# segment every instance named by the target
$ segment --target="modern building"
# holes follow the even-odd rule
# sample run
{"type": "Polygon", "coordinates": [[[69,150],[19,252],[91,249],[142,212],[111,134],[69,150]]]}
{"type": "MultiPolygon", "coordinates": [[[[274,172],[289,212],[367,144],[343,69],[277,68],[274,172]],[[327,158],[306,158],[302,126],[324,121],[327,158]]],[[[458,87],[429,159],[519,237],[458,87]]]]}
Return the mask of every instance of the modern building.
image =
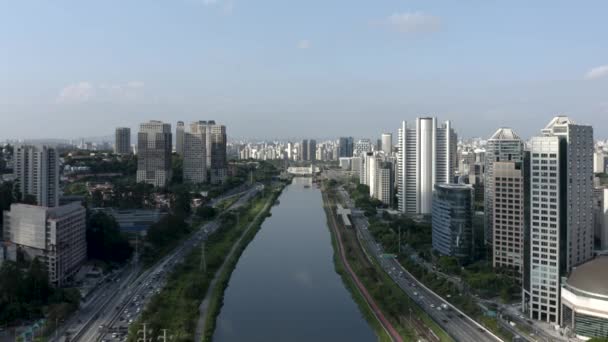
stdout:
{"type": "Polygon", "coordinates": [[[359,156],[366,153],[371,152],[372,152],[372,145],[369,139],[360,139],[354,144],[353,151],[353,156],[359,156]]]}
{"type": "Polygon", "coordinates": [[[75,274],[86,259],[87,254],[86,235],[86,211],[80,203],[72,203],[67,205],[51,208],[39,206],[20,204],[12,204],[9,211],[4,211],[4,240],[16,245],[26,258],[30,260],[37,258],[46,265],[50,283],[55,286],[61,286],[65,285],[69,277],[75,274]]]}
{"type": "Polygon", "coordinates": [[[433,191],[436,184],[452,183],[457,165],[457,137],[448,120],[441,127],[437,127],[437,118],[416,118],[414,127],[409,128],[404,120],[399,130],[397,164],[397,191],[399,211],[410,214],[430,214],[432,209],[433,191]]]}
{"type": "Polygon", "coordinates": [[[523,162],[505,161],[498,161],[493,163],[493,170],[491,182],[492,186],[493,206],[492,221],[493,232],[492,259],[494,268],[498,268],[507,271],[515,278],[521,282],[523,278],[524,262],[524,209],[524,177],[523,162]]]}
{"type": "Polygon", "coordinates": [[[432,243],[433,249],[443,255],[456,257],[462,263],[468,263],[471,259],[474,250],[473,221],[473,190],[472,186],[463,184],[436,184],[432,204],[432,243]]]}
{"type": "Polygon", "coordinates": [[[183,121],[178,121],[176,127],[175,144],[175,148],[176,152],[178,155],[183,157],[184,153],[184,140],[185,126],[183,121]]]}
{"type": "Polygon", "coordinates": [[[353,138],[351,137],[340,137],[339,140],[339,157],[352,157],[353,155],[353,138]]]}
{"type": "Polygon", "coordinates": [[[138,159],[137,182],[143,182],[154,185],[156,187],[164,187],[171,178],[172,172],[171,158],[172,150],[172,140],[171,125],[160,121],[153,120],[149,122],[141,124],[138,136],[138,159]]]}
{"type": "Polygon", "coordinates": [[[207,122],[206,131],[206,136],[207,144],[206,148],[207,154],[207,169],[209,170],[210,178],[210,182],[213,184],[223,183],[226,179],[228,175],[227,153],[226,151],[227,139],[226,126],[214,123],[216,122],[212,120],[207,122]]]}
{"type": "Polygon", "coordinates": [[[339,164],[341,169],[346,171],[350,171],[351,169],[351,159],[353,158],[344,157],[340,157],[339,160],[339,164]]]}
{"type": "Polygon", "coordinates": [[[574,335],[579,339],[586,340],[592,338],[608,338],[608,256],[600,256],[593,260],[574,268],[566,281],[561,284],[561,324],[569,336],[574,335]]]}
{"type": "Polygon", "coordinates": [[[316,155],[317,147],[316,140],[312,139],[311,138],[308,142],[308,149],[307,153],[308,159],[306,160],[314,162],[316,159],[316,155]]]}
{"type": "Polygon", "coordinates": [[[593,157],[593,165],[594,173],[604,173],[606,172],[605,163],[605,156],[603,152],[604,151],[598,150],[600,151],[595,151],[593,157]]]}
{"type": "Polygon", "coordinates": [[[395,180],[393,163],[386,161],[376,160],[375,171],[375,179],[374,192],[372,193],[372,197],[377,199],[390,207],[393,203],[394,199],[394,184],[395,180]]]}
{"type": "Polygon", "coordinates": [[[309,160],[308,152],[309,150],[308,144],[308,140],[306,139],[305,139],[301,141],[300,145],[299,158],[301,161],[305,161],[309,160]]]}
{"type": "Polygon", "coordinates": [[[183,178],[184,182],[195,183],[207,183],[207,169],[206,165],[207,159],[205,130],[199,129],[195,129],[194,133],[191,128],[191,132],[183,132],[183,178]]]}
{"type": "Polygon", "coordinates": [[[126,127],[118,127],[115,131],[115,141],[114,150],[115,154],[122,155],[127,155],[132,153],[131,144],[131,132],[130,128],[126,127]]]}
{"type": "Polygon", "coordinates": [[[524,292],[524,310],[528,310],[530,318],[556,324],[560,323],[560,277],[567,275],[573,268],[584,263],[593,257],[593,241],[594,235],[593,212],[593,130],[591,126],[579,125],[564,116],[557,116],[542,131],[543,136],[533,137],[530,143],[531,162],[530,199],[531,206],[530,231],[530,265],[529,270],[530,288],[528,293],[524,292]]]}
{"type": "Polygon", "coordinates": [[[381,150],[388,156],[390,156],[392,152],[393,146],[393,141],[392,134],[390,133],[383,133],[381,137],[381,150]]]}
{"type": "Polygon", "coordinates": [[[608,251],[608,187],[595,187],[594,192],[594,232],[597,249],[601,251],[608,251]]]}
{"type": "Polygon", "coordinates": [[[36,200],[37,205],[48,207],[53,207],[58,205],[59,201],[59,157],[56,149],[48,146],[20,145],[14,149],[14,173],[16,184],[23,200],[28,196],[33,196],[36,200]]]}
{"type": "Polygon", "coordinates": [[[500,128],[488,139],[485,150],[485,161],[484,172],[485,170],[484,188],[485,192],[484,197],[484,204],[485,218],[484,227],[486,244],[493,245],[492,237],[493,231],[493,220],[494,187],[493,183],[494,179],[493,175],[494,163],[499,162],[522,162],[523,150],[523,142],[519,136],[511,128],[500,128]]]}

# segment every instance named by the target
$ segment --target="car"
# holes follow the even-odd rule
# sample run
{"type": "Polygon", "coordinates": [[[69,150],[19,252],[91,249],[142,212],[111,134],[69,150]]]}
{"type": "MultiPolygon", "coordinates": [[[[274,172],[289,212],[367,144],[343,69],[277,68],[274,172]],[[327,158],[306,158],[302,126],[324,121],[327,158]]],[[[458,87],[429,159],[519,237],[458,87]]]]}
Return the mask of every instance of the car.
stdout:
{"type": "Polygon", "coordinates": [[[443,319],[442,322],[447,324],[449,321],[447,319],[443,319]]]}
{"type": "Polygon", "coordinates": [[[479,332],[484,333],[485,331],[486,330],[482,328],[478,328],[479,332]]]}
{"type": "Polygon", "coordinates": [[[435,305],[431,303],[430,306],[431,308],[435,308],[435,305]]]}
{"type": "Polygon", "coordinates": [[[414,296],[418,296],[418,293],[416,292],[413,293],[414,296]]]}

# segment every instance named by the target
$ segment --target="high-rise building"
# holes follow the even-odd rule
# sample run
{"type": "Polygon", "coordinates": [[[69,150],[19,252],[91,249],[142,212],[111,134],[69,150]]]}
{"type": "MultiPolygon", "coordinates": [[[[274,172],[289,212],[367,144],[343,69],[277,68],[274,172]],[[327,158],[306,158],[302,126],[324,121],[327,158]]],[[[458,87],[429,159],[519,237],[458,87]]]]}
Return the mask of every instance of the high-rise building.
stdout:
{"type": "Polygon", "coordinates": [[[393,147],[392,134],[390,133],[383,133],[381,137],[381,150],[388,156],[390,156],[392,152],[393,147]]]}
{"type": "Polygon", "coordinates": [[[603,152],[604,151],[598,150],[600,151],[595,151],[593,157],[593,169],[594,173],[602,173],[606,172],[605,165],[605,156],[603,152]]]}
{"type": "Polygon", "coordinates": [[[339,140],[339,157],[352,157],[353,155],[353,138],[351,137],[340,137],[339,140]]]}
{"type": "Polygon", "coordinates": [[[74,202],[66,205],[52,208],[21,204],[12,204],[9,211],[4,211],[4,239],[16,245],[18,249],[22,251],[24,256],[30,260],[37,258],[45,264],[47,269],[50,283],[55,286],[63,286],[68,278],[75,274],[86,259],[87,252],[86,237],[86,211],[80,203],[74,202]]]}
{"type": "Polygon", "coordinates": [[[358,156],[372,151],[372,145],[369,139],[359,139],[354,145],[353,152],[353,156],[358,156]]]}
{"type": "Polygon", "coordinates": [[[463,184],[436,184],[432,204],[432,241],[433,249],[443,255],[457,257],[461,263],[466,263],[472,260],[474,247],[472,219],[473,221],[473,190],[472,186],[463,184]]]}
{"type": "Polygon", "coordinates": [[[450,121],[446,121],[441,127],[437,127],[437,118],[417,118],[413,128],[409,128],[404,120],[399,130],[397,164],[397,186],[398,206],[400,211],[409,214],[430,214],[432,206],[432,196],[435,185],[453,182],[454,175],[457,165],[457,137],[451,126],[450,121]]]}
{"type": "Polygon", "coordinates": [[[388,206],[392,206],[394,199],[394,186],[395,180],[393,163],[386,161],[376,160],[375,171],[375,180],[374,191],[372,196],[388,206]]]}
{"type": "Polygon", "coordinates": [[[608,251],[608,187],[595,187],[594,192],[594,233],[597,244],[598,249],[602,251],[608,251]]]}
{"type": "Polygon", "coordinates": [[[524,292],[524,305],[531,318],[555,324],[560,324],[560,277],[567,275],[575,267],[593,258],[593,239],[594,235],[593,212],[593,130],[591,126],[579,125],[564,116],[557,116],[542,131],[543,136],[532,138],[530,145],[531,149],[531,169],[530,194],[531,198],[530,241],[530,288],[528,293],[524,292]]]}
{"type": "Polygon", "coordinates": [[[227,176],[227,143],[226,126],[218,124],[213,120],[207,121],[199,121],[191,123],[190,130],[193,133],[204,132],[206,143],[205,149],[206,153],[206,167],[210,175],[211,183],[216,184],[223,182],[227,176]]]}
{"type": "Polygon", "coordinates": [[[172,150],[172,140],[171,125],[160,121],[153,120],[146,123],[141,123],[138,135],[138,159],[137,182],[144,182],[159,187],[164,187],[171,178],[172,174],[171,156],[172,150]]]}
{"type": "Polygon", "coordinates": [[[307,139],[305,139],[301,141],[300,145],[299,158],[301,161],[305,161],[309,160],[309,155],[308,157],[309,149],[309,144],[307,139]]]}
{"type": "Polygon", "coordinates": [[[484,228],[486,245],[492,245],[493,219],[494,188],[493,183],[494,179],[493,174],[493,165],[497,162],[521,162],[523,155],[523,142],[519,136],[511,128],[499,128],[488,140],[485,151],[485,164],[484,169],[485,173],[484,188],[484,206],[485,216],[484,228]]]}
{"type": "Polygon", "coordinates": [[[58,205],[59,201],[59,159],[56,149],[48,146],[20,145],[15,148],[14,155],[14,173],[17,186],[23,200],[28,195],[35,197],[37,205],[48,207],[53,207],[58,205]]]}
{"type": "Polygon", "coordinates": [[[115,131],[115,141],[114,150],[115,154],[124,155],[131,154],[132,150],[131,149],[131,132],[130,128],[126,127],[118,127],[115,131]]]}
{"type": "Polygon", "coordinates": [[[311,138],[308,142],[308,149],[307,153],[308,159],[305,160],[309,161],[313,161],[313,163],[316,159],[316,150],[317,152],[316,140],[312,139],[311,138]]]}
{"type": "Polygon", "coordinates": [[[206,163],[207,161],[205,129],[200,129],[197,123],[192,123],[190,132],[183,132],[184,136],[183,155],[183,178],[184,182],[197,183],[205,183],[207,180],[207,170],[206,163]]]}
{"type": "Polygon", "coordinates": [[[287,147],[287,159],[289,160],[293,160],[293,144],[290,142],[288,142],[287,147]]]}
{"type": "Polygon", "coordinates": [[[176,141],[176,152],[179,156],[183,157],[184,153],[184,140],[185,126],[183,121],[178,121],[176,127],[176,137],[175,135],[176,141]]]}
{"type": "Polygon", "coordinates": [[[491,182],[493,188],[491,192],[493,196],[493,242],[492,255],[493,267],[509,271],[511,275],[519,281],[523,281],[524,259],[524,177],[523,162],[505,161],[498,161],[493,163],[493,170],[491,182]]]}

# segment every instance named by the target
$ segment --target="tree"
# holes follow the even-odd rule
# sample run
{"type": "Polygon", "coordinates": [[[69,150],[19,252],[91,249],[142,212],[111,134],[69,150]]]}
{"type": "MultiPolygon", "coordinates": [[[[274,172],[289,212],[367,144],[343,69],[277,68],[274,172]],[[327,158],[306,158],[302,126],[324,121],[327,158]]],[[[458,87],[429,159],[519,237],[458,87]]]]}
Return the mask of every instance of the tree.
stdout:
{"type": "Polygon", "coordinates": [[[212,207],[203,205],[198,208],[196,212],[196,215],[202,219],[207,220],[213,218],[217,214],[216,210],[212,207]]]}
{"type": "Polygon", "coordinates": [[[87,247],[89,258],[109,262],[123,263],[131,257],[133,250],[127,239],[120,230],[117,222],[112,216],[100,211],[96,211],[89,216],[87,228],[87,247]]]}

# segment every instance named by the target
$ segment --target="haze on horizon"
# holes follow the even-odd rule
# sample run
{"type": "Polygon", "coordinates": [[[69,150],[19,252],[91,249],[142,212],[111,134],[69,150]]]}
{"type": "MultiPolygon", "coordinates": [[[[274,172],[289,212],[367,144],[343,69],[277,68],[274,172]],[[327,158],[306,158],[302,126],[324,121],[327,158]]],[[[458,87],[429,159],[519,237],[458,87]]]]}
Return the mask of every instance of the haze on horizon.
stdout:
{"type": "Polygon", "coordinates": [[[383,0],[363,2],[337,1],[219,0],[109,1],[17,1],[0,4],[0,138],[69,138],[111,135],[117,125],[135,128],[141,122],[156,118],[168,122],[212,119],[227,125],[230,137],[375,136],[384,131],[394,132],[402,120],[412,120],[417,116],[436,115],[441,121],[450,119],[461,137],[488,136],[499,126],[509,126],[525,137],[535,134],[556,114],[566,114],[578,122],[594,125],[597,137],[606,138],[598,130],[608,125],[608,27],[605,23],[606,1],[515,1],[492,3],[486,1],[444,2],[383,0]]]}

